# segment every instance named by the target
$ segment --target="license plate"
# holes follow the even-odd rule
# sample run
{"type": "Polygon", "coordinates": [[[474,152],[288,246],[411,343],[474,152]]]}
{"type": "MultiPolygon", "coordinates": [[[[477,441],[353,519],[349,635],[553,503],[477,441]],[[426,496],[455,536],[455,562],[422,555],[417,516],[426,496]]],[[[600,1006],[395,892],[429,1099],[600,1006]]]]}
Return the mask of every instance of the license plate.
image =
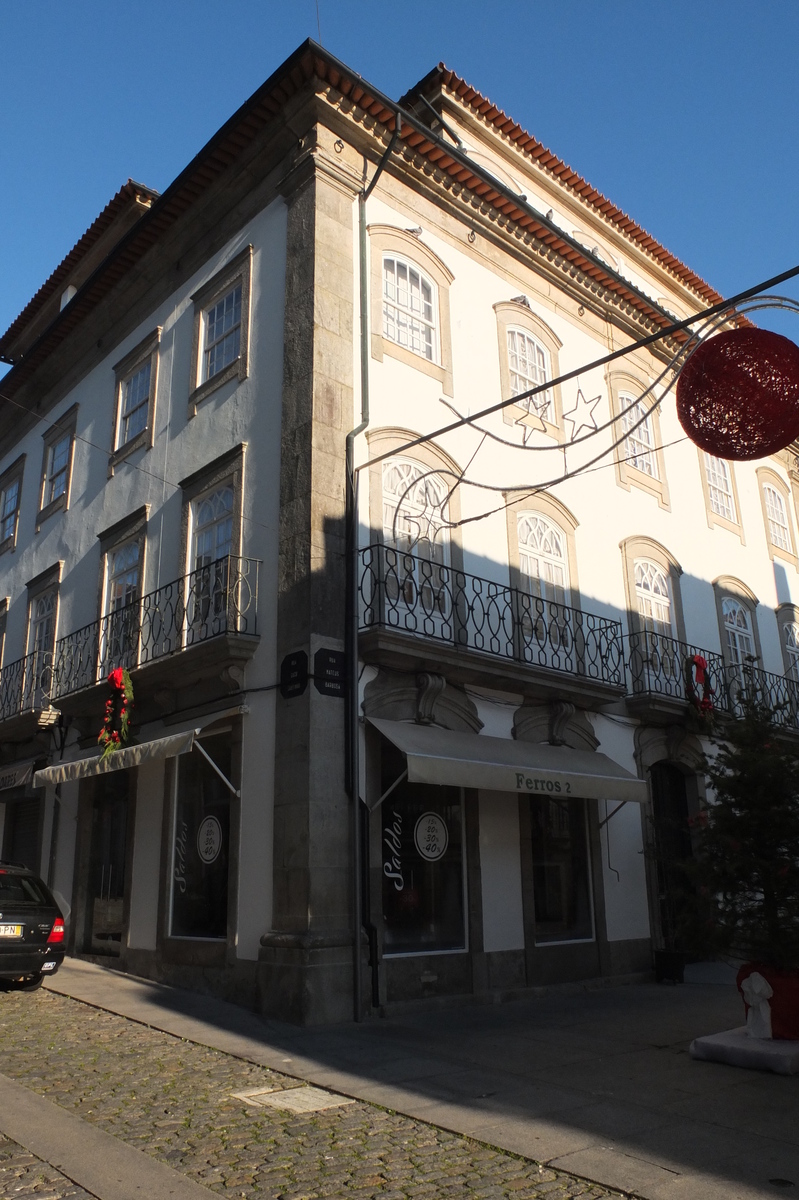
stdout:
{"type": "Polygon", "coordinates": [[[23,928],[21,924],[0,924],[0,938],[18,938],[22,936],[23,928]]]}
{"type": "Polygon", "coordinates": [[[55,961],[49,961],[43,963],[41,968],[43,972],[51,971],[55,969],[56,965],[55,961]]]}

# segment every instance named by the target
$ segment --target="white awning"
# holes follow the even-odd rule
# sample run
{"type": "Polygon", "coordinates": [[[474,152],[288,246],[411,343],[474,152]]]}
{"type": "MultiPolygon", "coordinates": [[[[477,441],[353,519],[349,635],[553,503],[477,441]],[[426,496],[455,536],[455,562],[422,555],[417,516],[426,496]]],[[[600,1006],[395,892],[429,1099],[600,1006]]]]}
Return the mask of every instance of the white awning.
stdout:
{"type": "Polygon", "coordinates": [[[152,759],[163,759],[190,752],[201,729],[193,729],[189,731],[155,739],[114,751],[102,761],[100,754],[96,753],[81,759],[60,763],[37,771],[32,779],[35,787],[66,782],[137,766],[142,762],[152,759]]]}
{"type": "Polygon", "coordinates": [[[535,795],[571,796],[621,802],[645,802],[648,797],[647,784],[601,753],[542,743],[532,743],[446,730],[439,727],[369,718],[371,724],[406,756],[409,782],[478,788],[535,795]]]}
{"type": "Polygon", "coordinates": [[[21,761],[0,767],[0,791],[10,790],[27,784],[31,778],[33,767],[33,760],[21,761]]]}

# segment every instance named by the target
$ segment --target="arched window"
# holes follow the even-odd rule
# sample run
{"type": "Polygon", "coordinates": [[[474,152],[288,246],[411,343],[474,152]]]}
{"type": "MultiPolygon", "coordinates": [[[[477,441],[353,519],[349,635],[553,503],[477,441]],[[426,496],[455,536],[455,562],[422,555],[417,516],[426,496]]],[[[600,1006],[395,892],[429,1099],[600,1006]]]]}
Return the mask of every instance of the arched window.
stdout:
{"type": "Polygon", "coordinates": [[[657,461],[654,423],[645,406],[634,396],[623,392],[618,395],[622,417],[621,422],[622,432],[625,436],[623,445],[624,455],[629,465],[654,479],[659,477],[657,461]]]}
{"type": "Polygon", "coordinates": [[[436,310],[437,306],[435,285],[412,263],[397,256],[383,255],[383,336],[393,342],[432,362],[438,362],[438,344],[436,310]]]}
{"type": "Polygon", "coordinates": [[[517,528],[520,577],[523,589],[531,595],[563,603],[569,586],[568,562],[565,533],[539,513],[523,512],[517,516],[517,528]]]}
{"type": "Polygon", "coordinates": [[[671,637],[673,632],[671,597],[668,579],[662,568],[655,563],[648,560],[636,560],[634,565],[635,592],[638,611],[644,629],[651,630],[671,637]]]}
{"type": "Polygon", "coordinates": [[[722,599],[722,616],[730,662],[738,665],[744,665],[756,658],[756,651],[750,611],[738,600],[728,596],[722,599]]]}
{"type": "Polygon", "coordinates": [[[783,633],[785,644],[786,660],[788,667],[787,674],[795,680],[799,680],[799,622],[788,622],[783,627],[783,633]]]}
{"type": "MultiPolygon", "coordinates": [[[[507,348],[511,396],[517,396],[552,379],[549,353],[543,345],[524,330],[512,327],[507,330],[507,348]]],[[[521,405],[544,420],[554,425],[555,419],[553,399],[551,389],[521,401],[521,405]]]]}
{"type": "Polygon", "coordinates": [[[776,488],[767,483],[763,485],[763,493],[768,527],[769,539],[773,546],[791,553],[792,549],[790,530],[785,504],[782,496],[776,488]]]}
{"type": "Polygon", "coordinates": [[[441,636],[441,624],[451,613],[451,586],[449,568],[448,505],[446,482],[417,463],[403,459],[393,459],[383,463],[383,537],[387,548],[385,566],[385,596],[393,610],[403,606],[408,610],[402,622],[405,628],[441,636]]]}
{"type": "Polygon", "coordinates": [[[729,465],[723,460],[704,451],[704,461],[708,496],[711,509],[717,515],[733,523],[737,523],[737,516],[731,475],[729,465]]]}

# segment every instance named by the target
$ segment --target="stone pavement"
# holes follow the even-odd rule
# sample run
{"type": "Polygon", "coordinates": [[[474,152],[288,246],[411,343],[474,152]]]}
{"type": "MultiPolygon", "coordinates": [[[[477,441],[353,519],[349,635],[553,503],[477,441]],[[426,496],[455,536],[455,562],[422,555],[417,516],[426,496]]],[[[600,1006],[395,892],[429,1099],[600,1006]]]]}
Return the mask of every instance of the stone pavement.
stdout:
{"type": "Polygon", "coordinates": [[[373,1200],[427,1200],[433,1198],[488,1200],[607,1200],[613,1192],[361,1101],[304,1114],[247,1105],[234,1094],[262,1088],[296,1091],[300,1080],[44,989],[35,994],[0,993],[0,1139],[0,1198],[31,1196],[53,1200],[93,1196],[103,1200],[191,1200],[216,1192],[228,1197],[263,1197],[269,1200],[373,1200]]]}
{"type": "MultiPolygon", "coordinates": [[[[77,960],[68,960],[49,988],[152,1027],[193,1042],[192,1054],[208,1047],[240,1060],[227,1094],[258,1085],[240,1081],[259,1067],[280,1073],[286,1087],[303,1079],[394,1111],[389,1113],[359,1105],[314,1115],[341,1128],[365,1109],[378,1124],[339,1137],[326,1133],[347,1178],[347,1196],[479,1196],[542,1195],[541,1187],[565,1196],[579,1195],[580,1184],[559,1173],[564,1170],[602,1185],[593,1195],[615,1188],[653,1200],[743,1200],[787,1194],[799,1183],[799,1079],[744,1071],[689,1059],[686,1046],[695,1035],[738,1025],[741,1017],[735,990],[706,983],[676,987],[646,985],[560,992],[499,1006],[475,1006],[418,1012],[343,1028],[303,1030],[273,1022],[209,998],[136,979],[77,960]],[[453,1161],[452,1175],[421,1172],[413,1149],[417,1137],[433,1139],[427,1152],[437,1163],[453,1161]],[[347,1173],[357,1161],[359,1138],[367,1155],[374,1149],[384,1157],[360,1188],[347,1173]],[[455,1133],[485,1144],[439,1142],[455,1133]],[[394,1131],[393,1121],[408,1129],[407,1144],[394,1131]],[[533,1162],[521,1163],[498,1152],[518,1153],[533,1162]],[[546,1176],[536,1175],[538,1161],[547,1165],[546,1176]]],[[[314,1186],[314,1192],[290,1191],[292,1175],[253,1176],[256,1190],[266,1183],[266,1195],[337,1195],[333,1171],[317,1158],[331,1180],[299,1180],[297,1187],[314,1186]]],[[[282,1142],[269,1133],[279,1170],[289,1171],[295,1138],[282,1142]]],[[[0,1028],[0,1070],[28,1082],[8,1067],[3,1032],[0,1028]]],[[[91,1028],[95,1016],[81,1009],[79,1028],[91,1028]]],[[[219,1191],[220,1175],[195,1177],[219,1191]]],[[[135,1040],[134,1026],[127,1024],[125,1038],[135,1040]]],[[[163,1156],[161,1143],[148,1151],[163,1156]]],[[[114,1120],[129,1116],[126,1105],[114,1120]]]]}

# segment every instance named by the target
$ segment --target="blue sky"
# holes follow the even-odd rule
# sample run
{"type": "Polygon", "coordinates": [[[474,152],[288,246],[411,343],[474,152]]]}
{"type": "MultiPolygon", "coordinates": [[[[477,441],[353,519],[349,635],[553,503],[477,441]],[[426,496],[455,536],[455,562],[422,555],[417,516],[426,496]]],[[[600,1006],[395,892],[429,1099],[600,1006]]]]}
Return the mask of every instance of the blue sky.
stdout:
{"type": "MultiPolygon", "coordinates": [[[[360,0],[318,0],[322,42],[363,76],[395,99],[442,59],[569,163],[725,295],[798,264],[799,92],[795,85],[799,30],[798,0],[668,0],[508,0],[501,6],[465,0],[406,0],[392,7],[360,0]]],[[[2,4],[0,31],[5,48],[0,94],[0,327],[4,330],[128,176],[162,191],[220,125],[307,35],[318,39],[316,0],[37,0],[28,4],[2,4]]],[[[799,317],[778,314],[760,320],[799,341],[799,317]]]]}

